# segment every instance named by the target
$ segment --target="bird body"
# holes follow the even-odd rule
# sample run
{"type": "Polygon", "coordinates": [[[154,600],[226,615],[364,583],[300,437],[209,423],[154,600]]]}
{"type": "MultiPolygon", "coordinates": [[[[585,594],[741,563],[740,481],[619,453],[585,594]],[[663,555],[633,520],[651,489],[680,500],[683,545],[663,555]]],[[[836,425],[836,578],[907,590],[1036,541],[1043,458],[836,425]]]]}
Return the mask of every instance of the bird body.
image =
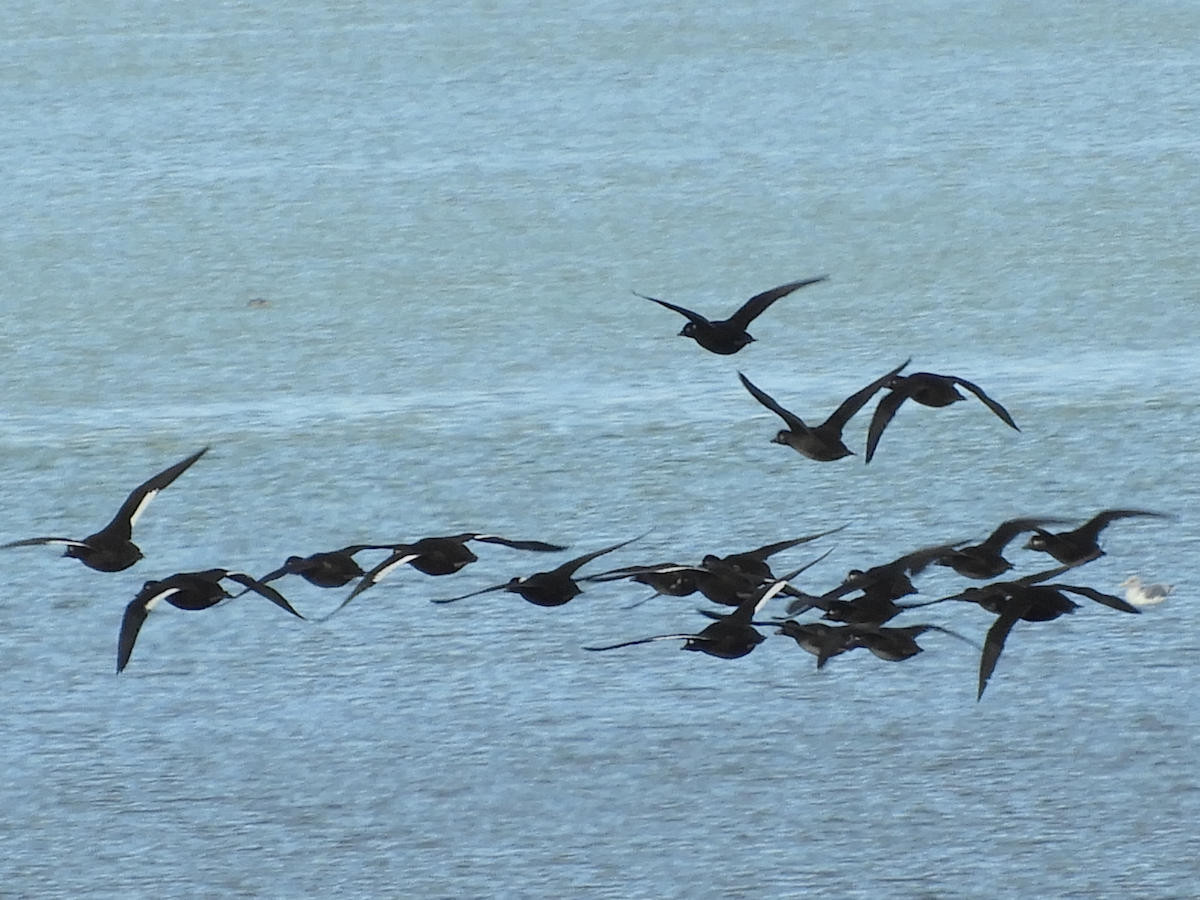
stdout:
{"type": "Polygon", "coordinates": [[[101,530],[80,540],[57,537],[37,537],[0,545],[0,549],[47,544],[65,544],[64,556],[75,558],[90,568],[100,571],[117,572],[131,567],[144,557],[141,550],[132,540],[132,529],[151,501],[210,449],[206,446],[196,453],[157,474],[133,490],[125,500],[112,520],[101,530]]]}
{"type": "Polygon", "coordinates": [[[266,598],[294,616],[303,618],[282,595],[274,589],[245,574],[220,568],[176,574],[161,580],[147,581],[132,601],[126,607],[119,634],[117,668],[118,675],[128,663],[140,630],[151,610],[162,601],[180,609],[195,611],[211,608],[231,596],[221,584],[222,580],[229,579],[266,598]]]}
{"type": "Polygon", "coordinates": [[[854,454],[843,442],[842,433],[849,420],[881,389],[909,363],[907,361],[853,394],[839,405],[826,421],[816,426],[809,427],[797,416],[784,408],[765,392],[756,386],[743,374],[739,372],[739,379],[750,394],[764,406],[782,418],[788,427],[778,432],[772,441],[790,447],[809,459],[822,462],[834,461],[854,454]]]}
{"type": "Polygon", "coordinates": [[[1175,586],[1161,583],[1151,584],[1144,584],[1139,576],[1131,575],[1122,582],[1120,586],[1125,589],[1126,600],[1132,605],[1140,608],[1161,603],[1173,592],[1175,586]]]}
{"type": "Polygon", "coordinates": [[[869,428],[865,460],[869,463],[874,455],[883,431],[906,400],[910,399],[917,403],[934,408],[941,408],[966,399],[957,389],[959,385],[977,396],[992,412],[1013,429],[1020,430],[1006,409],[986,394],[978,385],[956,376],[941,375],[925,372],[916,372],[906,376],[896,375],[885,386],[890,390],[881,400],[875,410],[869,428]]]}
{"type": "Polygon", "coordinates": [[[685,316],[689,320],[678,334],[693,339],[703,348],[720,355],[732,355],[755,340],[746,330],[753,320],[765,311],[774,302],[802,287],[826,280],[828,275],[785,284],[754,296],[727,319],[711,321],[698,313],[675,304],[635,292],[636,296],[649,300],[685,316]]]}

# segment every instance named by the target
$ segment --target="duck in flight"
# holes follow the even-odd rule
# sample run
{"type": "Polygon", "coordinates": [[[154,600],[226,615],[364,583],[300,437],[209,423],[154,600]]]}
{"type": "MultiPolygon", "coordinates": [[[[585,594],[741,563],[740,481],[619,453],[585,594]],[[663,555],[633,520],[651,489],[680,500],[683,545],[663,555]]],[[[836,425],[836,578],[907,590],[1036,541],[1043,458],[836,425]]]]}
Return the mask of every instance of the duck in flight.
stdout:
{"type": "Polygon", "coordinates": [[[676,633],[652,636],[600,647],[584,647],[588,651],[601,652],[650,643],[684,639],[683,650],[698,651],[717,658],[736,659],[747,655],[767,638],[754,628],[753,618],[769,601],[786,587],[789,579],[799,574],[806,566],[764,586],[727,615],[705,613],[716,620],[697,633],[676,633]]]}
{"type": "Polygon", "coordinates": [[[875,410],[869,427],[865,461],[869,463],[873,457],[883,432],[903,403],[909,399],[928,407],[941,408],[966,399],[956,388],[962,387],[974,394],[997,416],[1014,430],[1021,431],[1006,409],[990,397],[977,385],[959,377],[917,371],[906,376],[896,375],[885,386],[890,390],[880,401],[875,410]]]}
{"type": "Polygon", "coordinates": [[[338,612],[364,591],[376,584],[398,567],[407,564],[429,576],[441,576],[455,573],[479,558],[465,545],[470,541],[496,544],[515,549],[538,552],[554,552],[565,550],[566,546],[531,540],[514,540],[484,533],[465,533],[452,536],[423,538],[410,544],[398,544],[382,547],[371,545],[369,549],[390,549],[392,553],[364,575],[353,590],[339,606],[321,620],[326,620],[338,612]]]}
{"type": "Polygon", "coordinates": [[[259,584],[266,584],[289,574],[297,574],[316,587],[331,588],[343,587],[353,580],[364,575],[364,571],[354,558],[356,554],[365,550],[393,550],[392,545],[353,545],[339,550],[318,553],[305,557],[289,556],[283,565],[270,573],[258,579],[259,584]]]}
{"type": "Polygon", "coordinates": [[[636,296],[649,300],[683,315],[689,320],[678,335],[691,338],[701,346],[711,352],[722,355],[732,355],[755,340],[746,330],[754,319],[763,313],[771,304],[800,288],[827,280],[828,275],[785,284],[754,296],[727,319],[711,321],[698,313],[665,301],[634,292],[636,296]]]}
{"type": "Polygon", "coordinates": [[[452,598],[431,601],[440,605],[491,592],[504,591],[516,593],[532,604],[544,607],[562,606],[583,592],[573,577],[576,571],[587,563],[600,556],[612,552],[640,538],[633,538],[575,558],[548,572],[541,572],[525,577],[514,577],[508,582],[452,598]]]}
{"type": "Polygon", "coordinates": [[[58,537],[37,537],[0,545],[0,549],[47,544],[63,544],[66,548],[63,555],[77,559],[90,568],[106,572],[124,571],[144,557],[141,551],[132,540],[132,529],[149,504],[159,494],[210,449],[206,447],[159,473],[137,487],[124,501],[112,521],[99,531],[80,540],[58,537]]]}
{"type": "Polygon", "coordinates": [[[785,409],[771,397],[752,383],[743,373],[738,373],[742,383],[752,396],[768,409],[780,416],[788,427],[779,431],[772,440],[776,443],[791,447],[807,458],[823,462],[836,460],[854,454],[843,442],[842,432],[849,420],[880,390],[907,365],[907,361],[853,394],[839,405],[826,421],[814,427],[808,426],[796,415],[785,409]]]}
{"type": "Polygon", "coordinates": [[[950,567],[957,573],[965,577],[982,580],[998,577],[1011,569],[1012,565],[1002,554],[1003,550],[1018,534],[1031,531],[1046,524],[1061,522],[1066,520],[1047,518],[1018,518],[1003,522],[991,535],[980,544],[952,549],[935,561],[939,565],[950,567]]]}
{"type": "Polygon", "coordinates": [[[178,573],[162,580],[148,581],[126,608],[119,633],[117,667],[118,675],[128,663],[141,628],[151,610],[163,601],[182,610],[201,610],[210,608],[233,596],[225,590],[220,581],[227,578],[264,597],[298,618],[303,618],[278,591],[246,574],[221,568],[196,572],[178,573]]]}
{"type": "Polygon", "coordinates": [[[1047,553],[1059,562],[1069,566],[1078,566],[1105,555],[1097,541],[1102,530],[1115,520],[1130,517],[1145,517],[1168,518],[1165,514],[1151,511],[1128,509],[1111,509],[1100,513],[1075,530],[1066,532],[1052,533],[1036,527],[1025,548],[1047,553]]]}

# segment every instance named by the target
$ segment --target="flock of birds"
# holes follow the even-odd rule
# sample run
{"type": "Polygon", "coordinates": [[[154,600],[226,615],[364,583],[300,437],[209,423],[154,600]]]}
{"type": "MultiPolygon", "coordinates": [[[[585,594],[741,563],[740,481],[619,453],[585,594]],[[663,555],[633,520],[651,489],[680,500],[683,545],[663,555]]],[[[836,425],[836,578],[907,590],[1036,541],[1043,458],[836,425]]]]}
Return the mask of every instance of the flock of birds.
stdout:
{"type": "MultiPolygon", "coordinates": [[[[586,650],[601,652],[654,642],[683,640],[682,648],[726,659],[745,657],[767,638],[757,629],[773,628],[816,657],[818,669],[833,657],[862,647],[886,661],[902,661],[923,652],[916,639],[933,630],[972,643],[968,638],[930,622],[894,626],[893,620],[911,610],[949,602],[971,603],[994,617],[981,646],[977,698],[981,698],[1016,622],[1050,622],[1080,607],[1068,593],[1128,614],[1161,601],[1172,591],[1167,585],[1143,585],[1136,575],[1125,581],[1126,599],[1057,578],[1104,555],[1098,540],[1106,527],[1120,519],[1166,516],[1146,509],[1108,509],[1069,530],[1049,531],[1064,519],[1030,516],[1002,522],[983,542],[953,541],[918,549],[889,562],[850,572],[839,584],[819,594],[799,589],[795,580],[830,551],[779,577],[767,562],[774,554],[835,534],[840,528],[724,556],[709,553],[696,564],[662,563],[625,566],[585,576],[576,574],[586,565],[640,539],[635,537],[573,558],[552,569],[434,602],[450,603],[487,593],[509,591],[540,607],[562,606],[583,592],[579,584],[628,580],[650,587],[656,595],[683,597],[698,593],[722,610],[699,610],[710,622],[703,628],[645,637],[586,650]],[[918,592],[912,581],[932,565],[945,566],[964,578],[987,583],[932,600],[899,602],[918,592]],[[1003,555],[1013,540],[1028,533],[1025,549],[1052,557],[1056,567],[1009,579],[1013,564],[1003,555]],[[785,616],[759,620],[764,607],[776,597],[786,598],[785,616]],[[799,617],[815,611],[820,617],[803,622],[799,617]]],[[[305,618],[271,583],[294,575],[319,588],[339,589],[358,581],[327,619],[397,568],[407,565],[429,576],[452,575],[478,558],[468,545],[476,542],[541,553],[567,550],[559,544],[472,532],[399,543],[357,544],[304,557],[292,556],[261,578],[222,567],[148,580],[126,607],[118,634],[117,673],[129,664],[136,640],[151,611],[162,602],[183,610],[204,610],[232,597],[254,592],[297,618],[305,618]],[[369,550],[387,554],[367,570],[354,557],[369,550]],[[236,596],[226,588],[225,581],[243,588],[236,596]]],[[[1006,409],[975,384],[960,377],[923,372],[902,375],[908,360],[849,396],[823,423],[811,427],[738,372],[749,394],[786,423],[773,439],[812,460],[830,462],[853,454],[843,441],[844,426],[881,391],[869,426],[865,457],[870,462],[886,427],[906,400],[937,409],[965,399],[958,387],[976,396],[1009,427],[1020,430],[1006,409]]],[[[85,538],[35,537],[0,545],[0,549],[57,543],[87,567],[104,572],[126,571],[144,557],[132,538],[135,524],[157,494],[176,480],[209,451],[207,446],[135,487],[106,526],[85,538]]],[[[787,283],[753,297],[728,318],[714,321],[675,304],[638,294],[689,319],[679,333],[717,355],[733,355],[755,340],[745,329],[773,303],[799,289],[825,280],[825,276],[787,283]]]]}

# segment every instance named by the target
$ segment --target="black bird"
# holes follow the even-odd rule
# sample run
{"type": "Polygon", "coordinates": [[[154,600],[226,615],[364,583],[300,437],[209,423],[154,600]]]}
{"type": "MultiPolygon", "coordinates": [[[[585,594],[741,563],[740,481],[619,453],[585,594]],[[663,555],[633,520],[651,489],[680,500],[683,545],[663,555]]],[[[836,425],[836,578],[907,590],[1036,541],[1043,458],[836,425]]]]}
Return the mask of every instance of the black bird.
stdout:
{"type": "Polygon", "coordinates": [[[631,646],[669,640],[684,640],[683,650],[697,651],[723,659],[736,659],[747,655],[767,638],[754,628],[753,617],[763,606],[787,585],[787,579],[795,576],[801,569],[769,584],[748,598],[729,615],[706,614],[716,620],[697,633],[677,633],[653,636],[601,647],[584,647],[590,651],[601,652],[631,646]]]}
{"type": "Polygon", "coordinates": [[[959,377],[923,372],[917,372],[906,376],[896,375],[885,385],[890,391],[879,401],[869,426],[865,461],[870,463],[883,432],[905,400],[910,399],[922,405],[938,408],[967,399],[956,389],[956,385],[965,388],[979,398],[992,412],[1013,429],[1021,431],[1006,409],[973,383],[959,377]]]}
{"type": "Polygon", "coordinates": [[[475,533],[465,533],[453,536],[423,538],[411,544],[396,544],[372,549],[391,549],[392,553],[363,576],[361,580],[341,604],[320,621],[325,621],[341,610],[360,594],[379,582],[398,566],[409,564],[426,575],[439,576],[452,574],[479,558],[465,545],[472,540],[501,545],[516,549],[540,552],[552,552],[564,550],[565,546],[536,541],[512,540],[494,535],[475,533]]]}
{"type": "Polygon", "coordinates": [[[1168,518],[1165,514],[1150,511],[1125,509],[1104,510],[1074,531],[1052,533],[1036,527],[1025,548],[1047,553],[1056,560],[1068,566],[1077,566],[1096,559],[1105,554],[1098,544],[1099,533],[1109,524],[1116,519],[1131,517],[1149,517],[1168,518]]]}
{"type": "Polygon", "coordinates": [[[639,539],[633,538],[584,555],[569,561],[549,572],[540,572],[524,578],[514,577],[509,582],[451,598],[431,601],[440,604],[449,603],[490,592],[505,591],[516,593],[532,604],[544,607],[562,606],[583,592],[572,576],[577,570],[590,561],[639,539]]]}
{"type": "Polygon", "coordinates": [[[1017,621],[1050,621],[1079,608],[1063,592],[1079,594],[1123,612],[1138,613],[1138,609],[1120,598],[1085,587],[1061,584],[1023,584],[1009,583],[1004,588],[977,602],[999,616],[987,633],[981,658],[977,695],[977,700],[981,698],[1001,654],[1008,636],[1017,621]]]}
{"type": "Polygon", "coordinates": [[[763,582],[774,577],[766,560],[772,555],[842,530],[844,525],[826,532],[773,543],[753,550],[736,553],[723,557],[712,554],[706,555],[698,567],[669,563],[653,566],[630,566],[603,572],[585,579],[589,581],[604,581],[627,578],[654,588],[656,595],[687,596],[699,590],[709,600],[724,605],[737,606],[763,582]]]}
{"type": "Polygon", "coordinates": [[[712,321],[695,312],[671,303],[634,292],[638,296],[684,315],[689,320],[678,335],[692,338],[703,348],[720,355],[732,355],[755,340],[746,330],[752,321],[766,310],[772,303],[802,287],[827,280],[828,275],[789,283],[754,296],[732,315],[728,319],[712,321]]]}
{"type": "Polygon", "coordinates": [[[265,584],[289,574],[299,575],[315,586],[326,588],[338,588],[365,574],[363,570],[354,558],[355,554],[368,549],[379,550],[392,550],[392,545],[353,545],[336,551],[322,552],[305,557],[289,556],[283,566],[258,579],[259,584],[265,584]]]}
{"type": "Polygon", "coordinates": [[[63,555],[78,559],[86,566],[100,571],[111,572],[123,571],[143,558],[142,552],[132,541],[132,528],[151,500],[205,454],[209,448],[205,447],[191,456],[161,472],[139,486],[128,496],[111,522],[98,532],[80,540],[58,537],[37,537],[0,545],[0,549],[45,544],[64,544],[66,548],[63,555]]]}
{"type": "Polygon", "coordinates": [[[945,633],[970,643],[967,639],[950,630],[928,623],[899,627],[848,625],[831,626],[821,622],[801,623],[789,619],[780,623],[779,633],[793,638],[802,649],[816,656],[818,669],[823,668],[829,658],[863,646],[877,657],[889,661],[902,661],[923,652],[915,638],[931,630],[945,633]]]}
{"type": "Polygon", "coordinates": [[[980,544],[953,549],[937,560],[937,564],[952,568],[955,572],[966,577],[982,580],[998,577],[1012,568],[1012,564],[1002,556],[1002,551],[1018,534],[1036,529],[1045,524],[1064,521],[1052,518],[1018,518],[1003,522],[989,537],[980,544]]]}
{"type": "Polygon", "coordinates": [[[147,581],[141,590],[127,606],[124,614],[119,635],[117,665],[118,674],[126,667],[134,647],[138,634],[150,611],[162,600],[183,610],[201,610],[209,608],[232,596],[220,583],[223,579],[229,579],[266,598],[298,618],[303,618],[280,593],[269,586],[257,581],[247,574],[217,568],[198,572],[179,573],[160,580],[147,581]]]}
{"type": "Polygon", "coordinates": [[[945,544],[919,549],[889,562],[864,570],[851,570],[842,584],[818,597],[805,596],[788,605],[788,614],[797,614],[813,607],[823,609],[828,620],[860,625],[880,626],[904,610],[893,601],[917,592],[910,578],[923,572],[933,561],[952,549],[955,544],[945,544]],[[861,596],[848,600],[839,599],[856,590],[861,591],[861,596]]]}
{"type": "Polygon", "coordinates": [[[783,419],[788,428],[778,432],[772,441],[791,447],[804,456],[817,461],[830,461],[853,455],[843,442],[842,431],[851,418],[881,389],[909,363],[906,362],[847,398],[824,423],[813,427],[806,425],[799,417],[780,406],[774,399],[750,382],[742,373],[738,373],[742,383],[756,400],[783,419]]]}

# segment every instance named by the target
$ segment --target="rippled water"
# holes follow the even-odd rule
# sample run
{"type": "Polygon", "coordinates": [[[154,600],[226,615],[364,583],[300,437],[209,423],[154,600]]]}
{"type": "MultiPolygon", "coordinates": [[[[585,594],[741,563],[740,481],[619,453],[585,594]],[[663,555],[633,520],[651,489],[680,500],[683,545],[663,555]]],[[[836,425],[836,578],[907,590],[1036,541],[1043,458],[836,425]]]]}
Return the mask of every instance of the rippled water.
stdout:
{"type": "MultiPolygon", "coordinates": [[[[123,574],[94,573],[46,548],[9,549],[0,619],[0,895],[19,897],[914,897],[1193,897],[1200,872],[1196,607],[1198,236],[1194,209],[1200,178],[1194,3],[824,3],[819,11],[778,4],[161,5],[62,2],[9,11],[0,45],[3,354],[0,441],[7,539],[98,529],[134,484],[207,443],[214,449],[157,500],[137,529],[146,560],[123,574]],[[441,608],[427,602],[546,568],[544,559],[493,546],[451,579],[399,572],[325,625],[298,622],[252,596],[202,614],[156,609],[121,677],[112,674],[120,614],[145,579],[218,565],[264,573],[290,554],[471,530],[570,543],[577,554],[650,531],[611,564],[728,553],[845,524],[838,536],[779,555],[781,572],[834,547],[803,583],[817,587],[930,542],[981,537],[1006,517],[1045,514],[1081,519],[1113,505],[1163,510],[1175,519],[1119,521],[1103,535],[1108,554],[1075,579],[1112,593],[1129,573],[1178,585],[1169,601],[1134,618],[1091,604],[1052,624],[1018,624],[982,703],[974,702],[978,650],[936,633],[903,665],[851,653],[821,670],[789,641],[773,638],[746,659],[725,662],[660,644],[591,656],[582,647],[694,626],[693,601],[662,598],[627,611],[641,590],[597,584],[566,607],[542,610],[500,593],[441,608]],[[769,441],[779,423],[737,384],[740,370],[802,415],[816,415],[911,355],[914,368],[964,375],[1002,400],[1023,429],[1013,433],[973,400],[948,410],[902,408],[872,462],[812,463],[769,441]],[[831,279],[779,302],[752,327],[758,342],[734,358],[715,357],[674,336],[682,319],[631,294],[634,289],[715,314],[772,285],[826,272],[831,279]]],[[[288,580],[279,584],[302,612],[319,617],[344,596],[288,580]]],[[[980,640],[990,621],[975,609],[937,608],[927,617],[980,640]]],[[[941,570],[918,582],[930,598],[962,587],[941,570]]],[[[865,422],[853,421],[848,442],[861,453],[865,422]]],[[[1013,546],[1022,574],[1041,563],[1013,546]]]]}

